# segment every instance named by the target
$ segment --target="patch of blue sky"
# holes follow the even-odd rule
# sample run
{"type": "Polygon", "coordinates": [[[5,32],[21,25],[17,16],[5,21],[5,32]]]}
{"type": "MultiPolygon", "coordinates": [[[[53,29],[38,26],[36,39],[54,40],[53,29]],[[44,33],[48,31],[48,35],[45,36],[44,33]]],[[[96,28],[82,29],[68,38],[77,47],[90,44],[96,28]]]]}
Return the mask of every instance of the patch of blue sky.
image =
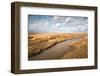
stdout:
{"type": "Polygon", "coordinates": [[[67,33],[74,32],[87,32],[88,30],[88,17],[82,17],[68,16],[53,16],[39,15],[29,15],[28,18],[28,24],[29,30],[28,28],[29,32],[63,32],[67,33]]]}

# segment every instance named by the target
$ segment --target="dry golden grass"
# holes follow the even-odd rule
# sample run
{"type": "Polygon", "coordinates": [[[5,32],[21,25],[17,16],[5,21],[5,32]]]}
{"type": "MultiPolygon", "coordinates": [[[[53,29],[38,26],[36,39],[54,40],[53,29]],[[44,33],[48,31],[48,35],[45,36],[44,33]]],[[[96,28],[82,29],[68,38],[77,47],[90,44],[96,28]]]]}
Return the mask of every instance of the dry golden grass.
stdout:
{"type": "Polygon", "coordinates": [[[66,58],[86,58],[87,56],[87,34],[85,33],[42,33],[40,34],[29,34],[28,41],[28,56],[30,56],[40,53],[38,52],[42,52],[42,51],[51,47],[58,43],[59,43],[66,40],[75,38],[80,37],[81,37],[80,41],[75,42],[71,43],[69,43],[69,47],[73,48],[67,52],[66,53],[62,58],[64,59],[64,58],[68,59],[66,58]]]}
{"type": "Polygon", "coordinates": [[[88,48],[87,44],[88,46],[87,34],[83,34],[80,40],[80,41],[72,43],[71,43],[68,45],[72,48],[75,48],[67,52],[66,53],[62,58],[62,59],[66,59],[79,58],[87,58],[88,56],[88,48]]]}

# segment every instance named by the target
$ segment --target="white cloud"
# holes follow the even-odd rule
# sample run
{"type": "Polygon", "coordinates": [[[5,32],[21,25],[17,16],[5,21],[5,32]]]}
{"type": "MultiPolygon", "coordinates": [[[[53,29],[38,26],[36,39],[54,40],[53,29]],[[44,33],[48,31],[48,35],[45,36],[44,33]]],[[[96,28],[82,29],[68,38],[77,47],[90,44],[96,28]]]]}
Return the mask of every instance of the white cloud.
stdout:
{"type": "Polygon", "coordinates": [[[56,27],[56,28],[62,25],[61,24],[61,23],[57,23],[53,26],[56,27]]]}
{"type": "Polygon", "coordinates": [[[69,20],[72,18],[68,17],[66,19],[65,17],[65,22],[71,21],[69,20]]]}
{"type": "Polygon", "coordinates": [[[52,20],[52,21],[45,20],[35,21],[34,23],[30,24],[29,25],[29,31],[38,32],[84,32],[82,31],[86,32],[88,29],[88,22],[87,18],[77,17],[66,17],[54,16],[52,20]]]}
{"type": "Polygon", "coordinates": [[[57,16],[54,16],[53,18],[54,20],[58,20],[62,17],[57,16]]]}

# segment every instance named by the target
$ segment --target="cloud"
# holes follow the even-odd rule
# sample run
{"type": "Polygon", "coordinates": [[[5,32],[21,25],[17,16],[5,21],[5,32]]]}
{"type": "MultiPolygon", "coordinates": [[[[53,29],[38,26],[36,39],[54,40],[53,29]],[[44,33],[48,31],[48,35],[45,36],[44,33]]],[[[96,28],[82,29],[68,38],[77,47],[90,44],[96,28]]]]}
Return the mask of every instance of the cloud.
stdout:
{"type": "Polygon", "coordinates": [[[37,32],[41,32],[48,31],[48,28],[50,28],[49,23],[49,22],[42,21],[38,22],[39,21],[35,22],[34,23],[29,25],[29,31],[37,32]]]}
{"type": "Polygon", "coordinates": [[[65,17],[58,16],[54,16],[50,17],[52,16],[45,18],[43,17],[45,16],[41,16],[39,17],[40,19],[35,20],[35,18],[33,19],[32,20],[29,24],[29,31],[36,32],[87,32],[88,30],[88,18],[86,17],[73,17],[69,16],[65,17]]]}
{"type": "Polygon", "coordinates": [[[53,19],[55,20],[59,20],[60,17],[58,16],[54,16],[53,19]]]}

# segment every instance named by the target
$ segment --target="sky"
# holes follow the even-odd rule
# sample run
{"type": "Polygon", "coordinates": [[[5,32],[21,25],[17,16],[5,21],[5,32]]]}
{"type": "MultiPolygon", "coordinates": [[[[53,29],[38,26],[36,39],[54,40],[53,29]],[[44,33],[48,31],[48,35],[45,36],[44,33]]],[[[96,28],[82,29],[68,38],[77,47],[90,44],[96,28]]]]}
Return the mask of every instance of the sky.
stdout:
{"type": "Polygon", "coordinates": [[[81,32],[87,32],[88,30],[88,17],[82,17],[68,16],[53,16],[39,15],[28,15],[28,31],[31,32],[35,32],[39,33],[46,32],[57,32],[66,33],[81,32]]]}

